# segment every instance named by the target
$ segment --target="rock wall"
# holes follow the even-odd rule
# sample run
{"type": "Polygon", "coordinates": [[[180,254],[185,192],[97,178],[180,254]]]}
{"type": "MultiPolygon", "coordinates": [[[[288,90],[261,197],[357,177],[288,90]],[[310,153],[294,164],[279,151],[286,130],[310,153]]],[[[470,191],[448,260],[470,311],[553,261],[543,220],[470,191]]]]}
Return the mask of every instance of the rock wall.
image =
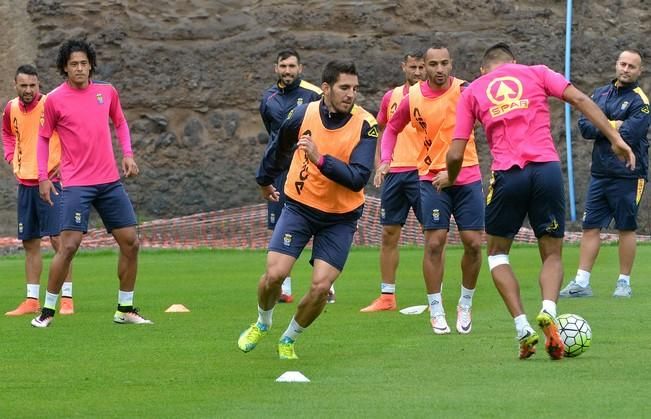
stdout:
{"type": "MultiPolygon", "coordinates": [[[[23,63],[33,63],[37,54],[37,32],[32,23],[23,0],[5,0],[0,2],[0,17],[4,23],[3,34],[0,38],[0,85],[0,102],[3,111],[7,101],[15,96],[14,83],[14,76],[16,68],[23,63]]],[[[10,234],[16,234],[16,202],[15,183],[11,168],[1,159],[0,164],[0,236],[10,234]]]]}
{"type": "MultiPolygon", "coordinates": [[[[98,54],[96,78],[109,81],[118,88],[129,121],[141,176],[126,183],[139,217],[143,220],[246,205],[259,201],[253,175],[268,139],[257,110],[261,91],[274,82],[273,65],[277,50],[290,45],[301,51],[307,79],[319,84],[321,67],[332,58],[353,58],[357,63],[362,85],[358,103],[375,112],[385,90],[402,82],[399,63],[404,50],[436,44],[449,45],[454,58],[455,75],[470,80],[478,75],[479,59],[485,47],[502,40],[511,44],[522,64],[544,63],[559,71],[564,71],[565,2],[550,0],[460,0],[452,2],[407,1],[305,1],[300,3],[274,0],[263,1],[197,0],[182,1],[96,0],[80,2],[72,0],[9,0],[9,5],[0,6],[10,33],[2,62],[4,81],[0,94],[3,103],[13,96],[12,81],[16,65],[31,61],[39,67],[44,92],[63,81],[54,68],[58,45],[69,37],[85,37],[95,44],[98,54]]],[[[651,13],[644,0],[601,0],[574,4],[572,81],[586,92],[612,78],[616,56],[621,48],[634,46],[650,57],[651,13]]],[[[7,166],[0,172],[0,233],[13,234],[15,214],[14,184],[7,166]]],[[[577,207],[581,211],[590,159],[590,146],[580,138],[573,125],[577,207]]],[[[566,158],[562,104],[555,102],[553,118],[554,133],[562,158],[566,158]]],[[[641,219],[648,232],[651,210],[645,197],[641,219]]],[[[651,79],[644,75],[642,88],[651,93],[651,79]]],[[[486,144],[479,140],[481,154],[487,156],[486,144]]],[[[489,158],[483,158],[482,168],[486,174],[489,158]]],[[[369,193],[378,193],[370,186],[369,193]]]]}

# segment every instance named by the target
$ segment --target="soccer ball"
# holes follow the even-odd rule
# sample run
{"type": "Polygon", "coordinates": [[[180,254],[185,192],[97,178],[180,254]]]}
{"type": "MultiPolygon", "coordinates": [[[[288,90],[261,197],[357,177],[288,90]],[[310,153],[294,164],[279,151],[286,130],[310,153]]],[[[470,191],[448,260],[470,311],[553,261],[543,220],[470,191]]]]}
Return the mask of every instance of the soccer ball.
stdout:
{"type": "Polygon", "coordinates": [[[565,347],[564,353],[565,357],[575,357],[580,355],[590,347],[592,338],[591,328],[585,319],[578,315],[574,314],[563,314],[557,317],[561,339],[563,340],[565,347]]]}

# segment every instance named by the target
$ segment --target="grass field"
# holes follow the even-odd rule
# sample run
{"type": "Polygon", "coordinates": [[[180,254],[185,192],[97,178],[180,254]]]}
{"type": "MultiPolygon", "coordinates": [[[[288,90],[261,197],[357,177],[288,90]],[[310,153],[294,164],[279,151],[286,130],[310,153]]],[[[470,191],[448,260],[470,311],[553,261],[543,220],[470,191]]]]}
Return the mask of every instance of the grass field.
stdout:
{"type": "MultiPolygon", "coordinates": [[[[136,303],[155,326],[124,326],[111,323],[117,295],[115,252],[82,253],[75,259],[75,300],[77,315],[57,318],[49,329],[32,329],[28,317],[0,319],[2,334],[0,349],[0,418],[65,417],[229,418],[242,417],[469,417],[651,417],[648,401],[651,337],[645,325],[649,312],[651,247],[640,245],[633,277],[633,299],[620,301],[611,297],[618,270],[616,247],[603,247],[593,275],[594,298],[560,301],[558,313],[573,312],[584,316],[593,328],[593,346],[579,358],[550,362],[542,347],[531,360],[518,361],[514,325],[495,290],[485,263],[475,297],[472,335],[434,336],[426,314],[408,317],[395,312],[361,314],[358,311],[379,294],[378,249],[355,248],[337,285],[337,301],[297,340],[298,361],[279,361],[274,348],[297,304],[277,305],[272,332],[253,352],[244,355],[236,347],[237,336],[256,318],[256,283],[266,260],[263,251],[146,251],[141,254],[136,303]],[[275,379],[287,370],[301,371],[311,383],[275,383],[275,379]],[[185,304],[192,313],[165,314],[164,309],[175,302],[185,304]]],[[[400,307],[427,303],[421,276],[421,249],[402,249],[397,292],[400,307]]],[[[537,276],[539,265],[536,247],[517,247],[513,249],[511,261],[520,279],[525,305],[532,323],[540,306],[537,276]]],[[[3,283],[0,304],[2,312],[12,309],[24,295],[22,256],[0,258],[3,283]]],[[[461,249],[449,248],[444,299],[452,330],[460,284],[458,267],[461,249]]],[[[302,294],[308,286],[309,266],[303,256],[293,273],[295,293],[302,294]]],[[[574,274],[579,253],[576,247],[566,247],[564,255],[566,277],[574,274]]]]}

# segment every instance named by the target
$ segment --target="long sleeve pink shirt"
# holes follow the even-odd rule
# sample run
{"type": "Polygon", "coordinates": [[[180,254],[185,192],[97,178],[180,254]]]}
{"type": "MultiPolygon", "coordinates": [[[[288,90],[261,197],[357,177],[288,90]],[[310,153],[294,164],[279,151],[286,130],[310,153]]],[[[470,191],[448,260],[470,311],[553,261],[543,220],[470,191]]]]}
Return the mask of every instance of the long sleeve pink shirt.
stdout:
{"type": "MultiPolygon", "coordinates": [[[[390,162],[397,142],[397,136],[411,121],[409,95],[406,95],[401,102],[384,130],[381,141],[381,162],[390,162]]],[[[475,182],[482,179],[479,165],[462,167],[462,169],[454,184],[457,185],[463,185],[475,182]]],[[[428,81],[419,83],[422,93],[425,97],[433,99],[443,94],[447,90],[435,90],[430,88],[428,81]]],[[[427,174],[418,176],[420,180],[425,180],[432,181],[437,172],[428,172],[427,174]]]]}
{"type": "Polygon", "coordinates": [[[124,116],[117,91],[113,86],[107,83],[93,81],[84,89],[71,88],[66,81],[48,95],[48,99],[45,104],[44,120],[39,132],[38,153],[39,181],[47,180],[48,143],[53,131],[57,131],[60,138],[62,152],[61,161],[61,175],[64,186],[88,186],[114,182],[120,178],[114,155],[109,119],[114,125],[123,156],[128,157],[133,156],[130,135],[127,122],[124,116]]]}
{"type": "MultiPolygon", "coordinates": [[[[382,99],[377,117],[378,124],[383,128],[387,125],[389,118],[389,106],[394,89],[389,89],[385,94],[382,99]]],[[[416,169],[414,166],[392,166],[389,170],[390,173],[399,173],[412,171],[416,169]]],[[[409,84],[403,84],[403,95],[407,97],[409,89],[409,84]]],[[[381,138],[380,140],[380,146],[382,143],[381,138]]],[[[397,138],[396,141],[397,144],[397,138]]]]}
{"type": "MultiPolygon", "coordinates": [[[[30,161],[32,158],[37,159],[37,155],[31,153],[37,153],[37,137],[34,142],[28,141],[27,144],[33,144],[34,147],[25,147],[26,139],[22,138],[21,144],[17,145],[17,138],[14,132],[16,130],[13,119],[17,115],[12,115],[12,101],[9,101],[5,107],[2,118],[2,140],[4,151],[4,158],[7,163],[12,163],[15,157],[17,148],[21,146],[23,156],[28,155],[30,161]]],[[[33,101],[26,105],[22,101],[18,101],[20,111],[27,113],[34,111],[43,96],[41,93],[38,97],[35,97],[33,101]]],[[[38,186],[38,179],[34,178],[27,178],[23,179],[16,175],[16,180],[21,184],[25,186],[38,186]]],[[[60,180],[58,176],[53,176],[53,172],[49,174],[51,180],[56,181],[60,180]]]]}
{"type": "MultiPolygon", "coordinates": [[[[383,96],[381,102],[379,111],[376,119],[380,127],[384,128],[388,121],[388,106],[394,89],[389,89],[383,96]]],[[[407,94],[407,92],[404,93],[407,94]]]]}

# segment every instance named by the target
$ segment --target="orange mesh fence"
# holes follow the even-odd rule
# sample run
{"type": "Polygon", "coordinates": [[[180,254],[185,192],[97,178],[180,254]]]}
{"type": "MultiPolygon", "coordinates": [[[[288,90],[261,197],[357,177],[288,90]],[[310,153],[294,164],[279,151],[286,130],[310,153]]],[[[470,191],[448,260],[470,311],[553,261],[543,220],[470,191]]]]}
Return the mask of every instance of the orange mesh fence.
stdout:
{"type": "MultiPolygon", "coordinates": [[[[266,248],[271,233],[266,227],[266,203],[236,208],[200,213],[187,216],[143,222],[137,227],[142,248],[237,248],[260,249],[266,248]]],[[[355,245],[372,246],[380,246],[383,228],[380,223],[380,199],[368,196],[364,213],[358,224],[358,230],[355,236],[355,245]]],[[[423,234],[414,215],[410,213],[401,235],[400,244],[405,245],[423,245],[423,234]]],[[[91,229],[84,237],[81,248],[104,248],[116,246],[112,237],[103,229],[91,229]]],[[[0,248],[4,253],[22,249],[21,242],[14,238],[0,238],[0,248]]],[[[535,243],[536,239],[531,229],[522,228],[515,239],[516,242],[535,243]]],[[[460,243],[457,227],[452,221],[448,242],[454,244],[460,243]]],[[[572,243],[580,241],[581,232],[566,232],[564,241],[572,243]]],[[[611,242],[617,240],[616,234],[602,234],[602,240],[611,242]]],[[[650,236],[638,236],[639,241],[649,241],[650,236]]],[[[43,247],[50,247],[46,238],[43,242],[43,247]]]]}

